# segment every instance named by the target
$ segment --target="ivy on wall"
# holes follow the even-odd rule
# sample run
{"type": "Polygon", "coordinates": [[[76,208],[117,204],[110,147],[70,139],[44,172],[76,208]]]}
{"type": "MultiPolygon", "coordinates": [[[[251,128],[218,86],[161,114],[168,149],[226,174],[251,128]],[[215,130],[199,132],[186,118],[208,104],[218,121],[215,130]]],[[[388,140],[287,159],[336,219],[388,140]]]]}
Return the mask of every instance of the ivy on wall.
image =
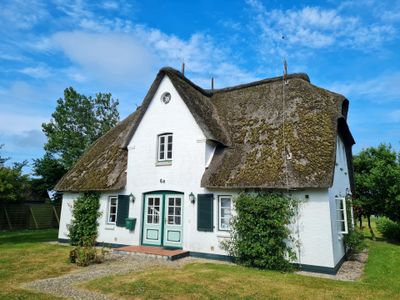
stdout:
{"type": "Polygon", "coordinates": [[[295,241],[291,234],[289,226],[292,222],[296,212],[298,200],[275,193],[264,193],[241,193],[234,201],[236,214],[231,221],[231,235],[230,239],[222,243],[223,248],[229,252],[235,259],[237,263],[247,266],[265,269],[284,270],[288,270],[292,269],[292,264],[288,261],[296,259],[296,254],[292,247],[295,243],[295,241]]]}

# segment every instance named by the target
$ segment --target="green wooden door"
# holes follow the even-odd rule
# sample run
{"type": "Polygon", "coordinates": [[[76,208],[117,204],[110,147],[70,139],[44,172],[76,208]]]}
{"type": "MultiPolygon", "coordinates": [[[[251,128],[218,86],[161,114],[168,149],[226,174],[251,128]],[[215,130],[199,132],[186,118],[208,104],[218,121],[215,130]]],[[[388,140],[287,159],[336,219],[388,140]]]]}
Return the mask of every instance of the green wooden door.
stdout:
{"type": "Polygon", "coordinates": [[[182,248],[183,242],[183,202],[184,198],[183,193],[168,191],[158,191],[145,194],[143,208],[142,244],[150,246],[162,246],[168,248],[182,248]]]}
{"type": "Polygon", "coordinates": [[[145,196],[143,218],[144,216],[143,225],[143,236],[142,243],[147,245],[162,246],[162,228],[163,218],[162,214],[163,210],[163,194],[150,194],[145,196]]]}
{"type": "Polygon", "coordinates": [[[183,236],[183,194],[166,194],[165,197],[164,222],[163,246],[167,247],[178,248],[182,248],[183,236]]]}

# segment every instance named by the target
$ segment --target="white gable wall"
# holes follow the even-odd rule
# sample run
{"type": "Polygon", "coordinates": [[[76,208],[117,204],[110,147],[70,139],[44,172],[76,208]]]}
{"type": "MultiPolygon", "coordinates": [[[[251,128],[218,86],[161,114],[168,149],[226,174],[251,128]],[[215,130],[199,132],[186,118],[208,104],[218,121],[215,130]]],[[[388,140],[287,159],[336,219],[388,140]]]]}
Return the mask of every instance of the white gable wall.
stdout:
{"type": "Polygon", "coordinates": [[[128,158],[127,191],[135,196],[136,200],[131,216],[138,219],[137,228],[129,243],[139,245],[142,223],[142,217],[143,193],[164,190],[184,192],[183,221],[183,248],[192,250],[191,243],[193,239],[192,231],[196,230],[195,209],[196,205],[190,203],[187,195],[192,194],[204,193],[204,189],[200,187],[200,182],[205,169],[206,151],[206,138],[202,131],[182,99],[175,89],[169,78],[165,76],[153,98],[128,147],[128,158]],[[173,134],[173,156],[171,165],[157,165],[157,135],[168,132],[173,134]],[[159,98],[165,91],[171,93],[171,101],[165,105],[159,98]]]}
{"type": "Polygon", "coordinates": [[[344,256],[345,252],[343,241],[343,235],[338,232],[336,208],[336,204],[335,197],[345,197],[350,190],[350,186],[349,171],[347,162],[347,158],[344,144],[341,138],[338,135],[337,139],[336,154],[336,161],[334,173],[334,178],[332,187],[329,190],[330,211],[332,218],[331,222],[332,234],[333,248],[335,264],[337,264],[341,259],[344,256]]]}

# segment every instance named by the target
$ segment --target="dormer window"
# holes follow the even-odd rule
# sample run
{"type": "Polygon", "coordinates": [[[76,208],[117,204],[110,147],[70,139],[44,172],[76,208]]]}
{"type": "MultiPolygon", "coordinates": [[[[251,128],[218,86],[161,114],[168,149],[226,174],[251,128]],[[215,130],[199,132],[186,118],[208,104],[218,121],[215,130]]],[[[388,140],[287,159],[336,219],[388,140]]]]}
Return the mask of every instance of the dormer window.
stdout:
{"type": "Polygon", "coordinates": [[[172,161],[172,152],[173,134],[171,133],[166,133],[158,136],[158,161],[162,162],[167,161],[172,161]]]}

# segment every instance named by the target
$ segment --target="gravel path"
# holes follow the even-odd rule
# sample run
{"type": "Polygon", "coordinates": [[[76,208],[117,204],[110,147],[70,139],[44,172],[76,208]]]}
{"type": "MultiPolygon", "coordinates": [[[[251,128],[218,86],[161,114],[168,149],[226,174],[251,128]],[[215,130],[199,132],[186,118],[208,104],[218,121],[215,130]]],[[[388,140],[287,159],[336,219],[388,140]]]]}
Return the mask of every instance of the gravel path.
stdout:
{"type": "Polygon", "coordinates": [[[348,260],[344,262],[338,271],[336,275],[332,275],[317,273],[308,272],[300,271],[295,273],[302,275],[315,277],[326,278],[337,280],[346,281],[355,281],[359,280],[362,276],[364,271],[365,264],[368,259],[368,251],[366,250],[362,252],[354,255],[348,260]]]}
{"type": "Polygon", "coordinates": [[[23,288],[72,299],[114,299],[109,296],[95,292],[82,289],[80,289],[75,285],[83,282],[106,276],[144,270],[150,267],[159,266],[170,266],[179,267],[193,259],[189,258],[186,258],[171,262],[164,259],[156,258],[150,258],[142,256],[132,256],[126,255],[110,254],[105,262],[101,264],[97,264],[89,266],[59,277],[39,280],[27,283],[21,286],[23,288]]]}

